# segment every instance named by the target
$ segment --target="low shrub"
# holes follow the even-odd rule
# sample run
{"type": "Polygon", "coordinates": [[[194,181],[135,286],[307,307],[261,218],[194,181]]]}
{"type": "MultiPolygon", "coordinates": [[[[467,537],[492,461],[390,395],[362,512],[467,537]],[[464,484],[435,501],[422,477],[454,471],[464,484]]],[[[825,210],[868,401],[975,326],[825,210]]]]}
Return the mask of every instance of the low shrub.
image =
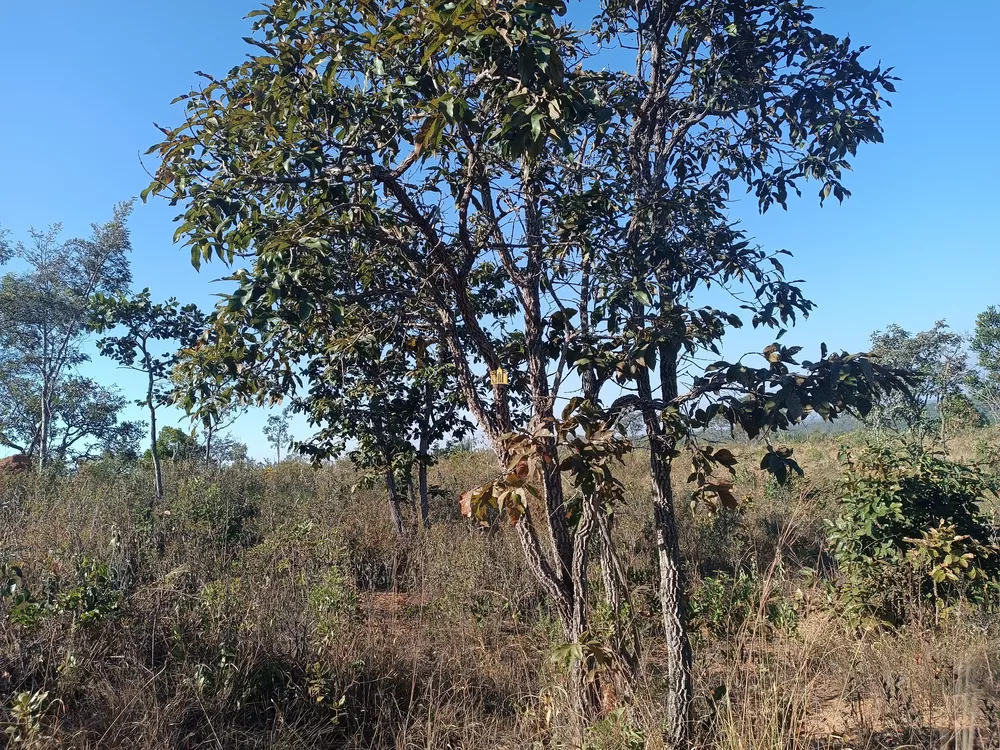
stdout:
{"type": "Polygon", "coordinates": [[[1000,549],[994,544],[996,531],[979,508],[985,497],[1000,489],[997,478],[974,466],[956,462],[916,444],[870,446],[857,453],[846,453],[841,515],[830,524],[829,536],[842,577],[842,591],[847,611],[857,619],[872,619],[889,624],[901,624],[917,610],[921,602],[932,602],[938,611],[963,598],[983,603],[997,588],[1000,577],[1000,549]]]}

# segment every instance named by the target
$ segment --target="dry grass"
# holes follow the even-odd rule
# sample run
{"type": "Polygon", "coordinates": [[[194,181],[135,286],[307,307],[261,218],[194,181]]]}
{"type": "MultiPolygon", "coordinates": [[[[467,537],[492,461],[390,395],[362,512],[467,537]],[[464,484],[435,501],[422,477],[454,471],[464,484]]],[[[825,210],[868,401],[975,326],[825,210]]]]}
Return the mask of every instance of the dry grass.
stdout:
{"type": "MultiPolygon", "coordinates": [[[[168,466],[167,501],[150,546],[137,514],[148,488],[142,467],[99,465],[74,476],[7,480],[0,490],[0,563],[20,564],[27,586],[39,596],[49,587],[57,604],[20,624],[7,598],[0,605],[0,723],[10,746],[98,748],[568,748],[572,724],[559,671],[548,659],[559,637],[552,613],[526,572],[510,533],[476,534],[457,514],[453,497],[495,471],[489,456],[467,452],[449,457],[433,470],[435,526],[401,547],[391,533],[381,496],[359,487],[348,466],[314,470],[291,461],[274,468],[168,466]]],[[[740,469],[737,488],[745,508],[713,516],[688,508],[689,489],[677,487],[693,602],[699,747],[738,750],[778,748],[998,747],[1000,630],[983,611],[958,611],[938,630],[858,631],[838,616],[823,523],[837,510],[838,447],[856,435],[798,440],[794,449],[809,478],[781,489],[754,470],[740,469]]],[[[657,633],[656,577],[643,454],[636,453],[622,472],[631,498],[617,513],[617,526],[644,636],[644,676],[630,704],[594,721],[585,741],[595,750],[661,748],[663,656],[657,633]]],[[[968,460],[987,455],[997,433],[981,432],[952,441],[953,453],[968,460]]],[[[751,467],[753,447],[739,446],[751,467]]]]}

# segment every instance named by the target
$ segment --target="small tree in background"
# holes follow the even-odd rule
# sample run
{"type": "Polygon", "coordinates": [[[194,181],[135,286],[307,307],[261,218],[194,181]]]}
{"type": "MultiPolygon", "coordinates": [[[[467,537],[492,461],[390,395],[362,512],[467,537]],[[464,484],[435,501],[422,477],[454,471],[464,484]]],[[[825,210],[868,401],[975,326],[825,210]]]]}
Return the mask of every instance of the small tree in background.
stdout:
{"type": "MultiPolygon", "coordinates": [[[[179,428],[167,425],[163,427],[159,432],[155,445],[158,459],[170,461],[181,461],[198,459],[203,449],[194,435],[179,428]]],[[[153,461],[151,449],[147,454],[153,461]]]]}
{"type": "Polygon", "coordinates": [[[136,403],[148,409],[150,424],[149,431],[154,478],[154,495],[156,502],[163,499],[163,479],[157,442],[158,438],[156,412],[158,407],[172,402],[167,385],[179,349],[189,346],[201,333],[205,324],[205,318],[194,304],[182,305],[173,297],[164,303],[153,303],[150,290],[146,289],[132,296],[121,295],[115,296],[97,295],[92,304],[90,323],[92,330],[102,334],[112,331],[120,331],[119,335],[104,336],[96,343],[102,355],[111,358],[122,367],[142,373],[146,376],[146,397],[136,403]]]}
{"type": "Polygon", "coordinates": [[[218,369],[206,368],[204,353],[211,350],[214,333],[209,319],[206,329],[199,340],[190,347],[179,352],[177,364],[172,371],[173,400],[187,411],[192,420],[199,423],[204,437],[204,457],[207,463],[219,458],[224,461],[231,460],[232,448],[236,443],[231,438],[217,438],[220,432],[234,424],[246,411],[246,405],[240,402],[232,377],[219,377],[218,369]],[[191,395],[197,393],[197,401],[191,395]]]}
{"type": "Polygon", "coordinates": [[[263,433],[268,442],[276,452],[276,461],[280,464],[282,448],[289,446],[291,441],[290,424],[291,407],[287,407],[277,414],[273,414],[269,416],[263,429],[263,433]]]}
{"type": "Polygon", "coordinates": [[[915,386],[907,393],[899,392],[883,400],[865,421],[877,429],[904,429],[916,431],[926,428],[930,424],[928,411],[932,406],[936,415],[937,429],[943,440],[948,423],[946,403],[956,407],[969,374],[963,335],[950,330],[945,321],[939,321],[929,330],[913,334],[894,324],[872,334],[871,355],[884,364],[910,372],[917,378],[915,386]]]}
{"type": "Polygon", "coordinates": [[[297,350],[311,358],[305,372],[310,389],[295,402],[298,410],[304,412],[317,431],[309,440],[301,442],[300,449],[316,461],[344,454],[349,441],[356,444],[349,454],[354,464],[386,487],[392,524],[400,536],[405,532],[401,509],[405,487],[412,489],[415,468],[421,523],[430,526],[427,469],[433,461],[430,447],[449,437],[461,439],[472,427],[461,411],[462,401],[446,347],[434,345],[420,329],[408,326],[405,311],[397,306],[379,310],[368,304],[343,307],[337,335],[324,340],[322,349],[297,350]]]}
{"type": "MultiPolygon", "coordinates": [[[[116,389],[104,386],[92,379],[75,374],[63,374],[58,391],[49,404],[48,445],[49,462],[56,465],[95,459],[107,454],[126,457],[135,455],[142,432],[140,423],[121,420],[121,413],[127,404],[127,399],[116,389]]],[[[30,456],[32,441],[38,438],[38,415],[41,409],[41,397],[36,381],[9,379],[4,385],[18,396],[14,402],[19,408],[7,411],[2,429],[2,444],[30,456]]]]}

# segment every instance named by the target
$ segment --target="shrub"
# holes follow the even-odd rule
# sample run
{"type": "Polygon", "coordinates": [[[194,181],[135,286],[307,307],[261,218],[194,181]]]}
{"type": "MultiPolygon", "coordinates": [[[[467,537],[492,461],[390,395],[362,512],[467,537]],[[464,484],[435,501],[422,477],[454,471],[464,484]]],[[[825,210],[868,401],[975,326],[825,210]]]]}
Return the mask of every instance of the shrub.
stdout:
{"type": "Polygon", "coordinates": [[[170,508],[172,515],[167,531],[199,539],[213,546],[226,550],[251,544],[255,539],[249,522],[258,515],[259,503],[264,491],[263,477],[257,469],[225,469],[219,472],[193,472],[178,479],[175,499],[170,508]]]}
{"type": "Polygon", "coordinates": [[[765,624],[770,628],[787,631],[794,630],[797,624],[797,613],[792,603],[773,588],[767,585],[756,575],[741,570],[734,575],[720,573],[703,579],[688,601],[689,618],[693,628],[702,633],[724,638],[734,636],[749,626],[765,624]]]}
{"type": "Polygon", "coordinates": [[[1000,550],[994,543],[994,530],[979,507],[986,494],[997,494],[998,480],[974,466],[957,463],[917,445],[869,446],[856,455],[846,454],[841,515],[830,525],[829,536],[843,579],[843,594],[849,613],[860,619],[872,618],[890,624],[901,624],[918,601],[932,601],[938,608],[966,597],[980,602],[996,588],[1000,574],[1000,550]]]}
{"type": "Polygon", "coordinates": [[[948,433],[983,427],[988,423],[985,415],[965,393],[955,393],[947,396],[941,403],[941,416],[945,421],[948,433]]]}
{"type": "Polygon", "coordinates": [[[71,575],[63,575],[63,566],[56,560],[52,561],[51,570],[43,579],[37,594],[26,586],[22,570],[19,566],[8,563],[0,565],[0,600],[6,600],[9,609],[7,617],[12,623],[26,627],[34,627],[48,614],[65,614],[84,625],[94,624],[109,616],[119,614],[124,595],[120,586],[108,565],[85,556],[80,556],[73,559],[73,569],[71,575]]]}

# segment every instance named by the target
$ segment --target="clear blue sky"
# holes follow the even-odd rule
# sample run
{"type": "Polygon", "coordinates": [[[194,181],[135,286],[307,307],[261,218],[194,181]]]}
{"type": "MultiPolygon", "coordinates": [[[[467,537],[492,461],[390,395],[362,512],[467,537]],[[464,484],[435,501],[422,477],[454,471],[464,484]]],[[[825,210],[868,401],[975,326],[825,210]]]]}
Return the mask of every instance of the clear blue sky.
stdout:
{"type": "MultiPolygon", "coordinates": [[[[994,227],[1000,159],[995,132],[1000,115],[1000,85],[994,71],[1000,1],[964,0],[947,8],[930,0],[828,0],[829,8],[817,12],[821,27],[872,47],[868,55],[896,68],[903,80],[885,117],[886,144],[863,150],[848,184],[855,196],[842,206],[830,202],[821,210],[814,193],[760,218],[749,198],[734,211],[764,246],[789,249],[797,256],[786,265],[792,277],[807,279],[806,291],[820,308],[785,339],[814,351],[823,340],[833,348],[863,350],[872,331],[895,321],[909,330],[923,330],[942,317],[958,330],[971,329],[976,314],[990,304],[1000,304],[1000,241],[994,227]]],[[[148,183],[139,155],[159,137],[152,123],[176,124],[181,113],[168,102],[198,83],[195,69],[221,75],[243,58],[248,24],[241,18],[256,5],[250,0],[173,0],[153,3],[140,0],[52,0],[46,3],[0,2],[0,225],[21,237],[29,227],[63,221],[68,236],[84,233],[91,221],[106,220],[115,202],[136,195],[148,183]]],[[[156,297],[175,296],[207,306],[212,303],[212,279],[224,269],[214,263],[195,273],[185,252],[172,244],[174,210],[159,200],[137,208],[132,221],[135,287],[149,286],[156,297]]],[[[265,415],[253,413],[233,431],[260,458],[270,452],[259,431],[265,415]]],[[[135,395],[139,380],[98,361],[87,371],[135,395]]],[[[768,338],[742,332],[726,347],[731,353],[764,347],[768,338]]]]}

